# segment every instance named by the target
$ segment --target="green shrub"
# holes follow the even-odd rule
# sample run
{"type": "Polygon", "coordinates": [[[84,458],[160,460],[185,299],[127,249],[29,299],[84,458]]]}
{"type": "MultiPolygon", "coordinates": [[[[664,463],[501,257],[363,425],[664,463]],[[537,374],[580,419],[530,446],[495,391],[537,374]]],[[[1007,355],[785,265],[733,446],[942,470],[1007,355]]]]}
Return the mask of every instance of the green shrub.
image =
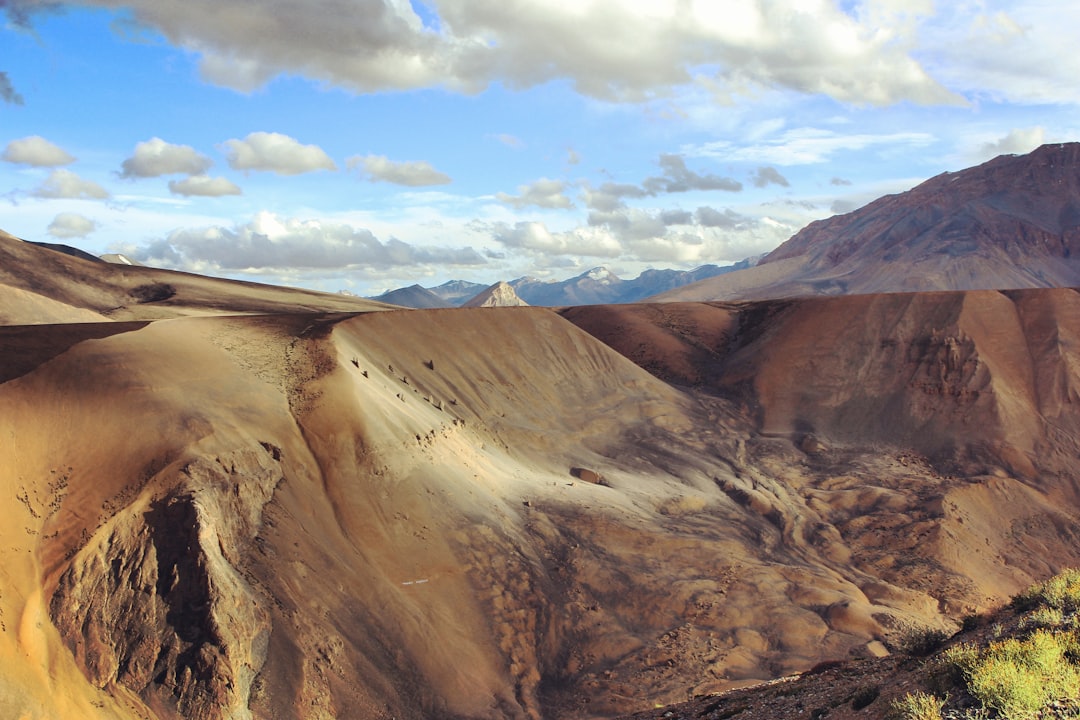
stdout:
{"type": "Polygon", "coordinates": [[[892,702],[890,717],[899,720],[941,720],[941,710],[945,702],[935,696],[920,691],[916,691],[892,702]]]}
{"type": "Polygon", "coordinates": [[[1080,569],[1071,569],[1065,570],[1046,581],[1032,586],[1022,593],[1014,597],[1012,603],[1015,608],[1022,611],[1030,610],[1042,606],[1046,606],[1067,612],[1075,612],[1080,609],[1080,569]]]}
{"type": "Polygon", "coordinates": [[[1013,638],[992,644],[972,664],[967,657],[963,660],[969,663],[965,673],[969,692],[986,707],[996,710],[1005,720],[1022,720],[1035,717],[1040,710],[1052,701],[1068,701],[1080,699],[1080,672],[1066,659],[1066,651],[1076,646],[1077,640],[1071,633],[1054,633],[1042,629],[1035,631],[1026,641],[1013,638]]]}
{"type": "Polygon", "coordinates": [[[1034,609],[1028,616],[1023,619],[1022,624],[1023,627],[1037,628],[1061,628],[1065,623],[1065,617],[1062,610],[1054,607],[1045,606],[1034,609]]]}

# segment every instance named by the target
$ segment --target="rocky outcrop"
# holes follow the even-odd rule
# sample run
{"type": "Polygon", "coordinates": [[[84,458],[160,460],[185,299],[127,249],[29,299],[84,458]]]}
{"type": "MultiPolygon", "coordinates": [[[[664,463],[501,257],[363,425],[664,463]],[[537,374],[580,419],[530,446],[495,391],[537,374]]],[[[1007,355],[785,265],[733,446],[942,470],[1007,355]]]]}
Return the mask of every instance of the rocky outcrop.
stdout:
{"type": "Polygon", "coordinates": [[[91,683],[104,689],[118,684],[136,693],[160,716],[199,720],[246,720],[252,717],[248,707],[253,680],[265,661],[271,621],[258,589],[245,577],[243,556],[259,525],[261,512],[278,479],[272,458],[257,451],[243,451],[223,462],[194,461],[179,472],[179,483],[161,496],[133,505],[115,518],[80,551],[60,579],[50,605],[54,623],[91,683]]]}
{"type": "Polygon", "coordinates": [[[500,281],[481,292],[465,303],[462,307],[500,307],[527,306],[528,304],[518,296],[514,289],[506,282],[500,281]]]}

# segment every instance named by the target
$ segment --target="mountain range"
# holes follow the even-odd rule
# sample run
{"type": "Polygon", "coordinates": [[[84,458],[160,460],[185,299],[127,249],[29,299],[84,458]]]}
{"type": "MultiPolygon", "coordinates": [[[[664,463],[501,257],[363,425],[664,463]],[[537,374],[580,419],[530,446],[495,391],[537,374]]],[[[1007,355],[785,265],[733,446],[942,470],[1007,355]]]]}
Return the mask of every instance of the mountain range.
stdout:
{"type": "MultiPolygon", "coordinates": [[[[506,282],[520,299],[530,305],[552,307],[594,304],[617,304],[637,302],[654,295],[706,279],[753,265],[758,258],[751,258],[729,266],[704,265],[693,270],[653,269],[644,271],[634,279],[624,279],[602,266],[562,281],[541,280],[533,277],[524,277],[506,282]]],[[[416,309],[463,306],[489,286],[454,279],[437,287],[426,288],[416,285],[390,291],[370,299],[380,302],[416,309]]]]}
{"type": "MultiPolygon", "coordinates": [[[[1080,152],[1070,144],[1002,158],[809,227],[756,266],[680,288],[710,300],[408,310],[360,298],[222,280],[79,257],[0,234],[0,607],[0,715],[5,717],[170,720],[373,718],[521,719],[683,716],[665,705],[697,697],[693,717],[773,717],[765,700],[798,695],[792,675],[838,679],[784,717],[885,717],[887,698],[931,683],[903,653],[913,633],[947,635],[969,618],[993,614],[1031,584],[1080,562],[1080,296],[1071,281],[1080,152]],[[853,701],[861,667],[875,668],[873,691],[853,701]],[[750,686],[762,694],[724,705],[712,695],[750,686]]],[[[582,299],[618,283],[598,271],[574,286],[582,299]]]]}

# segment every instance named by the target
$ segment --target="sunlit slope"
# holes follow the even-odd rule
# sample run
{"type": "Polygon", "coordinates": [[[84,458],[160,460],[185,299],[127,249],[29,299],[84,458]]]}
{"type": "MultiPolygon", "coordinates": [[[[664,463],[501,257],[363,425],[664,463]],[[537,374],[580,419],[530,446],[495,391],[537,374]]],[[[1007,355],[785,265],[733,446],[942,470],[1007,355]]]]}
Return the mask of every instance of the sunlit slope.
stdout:
{"type": "MultiPolygon", "coordinates": [[[[911,624],[932,625],[999,601],[1054,566],[1079,562],[1074,502],[1065,474],[1029,478],[989,455],[965,476],[948,476],[909,447],[842,437],[821,420],[819,447],[787,435],[804,407],[773,364],[750,358],[755,343],[769,343],[772,322],[800,316],[796,307],[670,306],[686,312],[663,321],[634,319],[653,362],[648,372],[552,311],[521,308],[178,319],[87,334],[73,345],[45,336],[64,327],[23,328],[3,346],[5,355],[33,348],[38,357],[0,386],[0,472],[9,509],[0,547],[0,652],[21,668],[4,675],[0,706],[15,717],[303,718],[334,717],[604,717],[798,670],[850,653],[876,653],[911,624]],[[696,368],[709,393],[676,388],[664,368],[696,368]],[[705,370],[695,353],[725,338],[739,337],[705,370]]],[[[1024,309],[1057,387],[1073,387],[1070,299],[1024,309]],[[1052,337],[1060,337],[1060,362],[1052,358],[1052,337]]],[[[814,393],[820,376],[804,372],[797,392],[814,393]]],[[[994,431],[995,415],[957,418],[994,431]]],[[[935,310],[946,320],[965,313],[950,306],[935,310]]]]}
{"type": "Polygon", "coordinates": [[[112,320],[154,320],[195,315],[311,311],[344,311],[357,312],[387,308],[383,304],[354,297],[245,282],[239,282],[146,267],[93,262],[19,240],[0,230],[0,325],[11,325],[112,320]]]}

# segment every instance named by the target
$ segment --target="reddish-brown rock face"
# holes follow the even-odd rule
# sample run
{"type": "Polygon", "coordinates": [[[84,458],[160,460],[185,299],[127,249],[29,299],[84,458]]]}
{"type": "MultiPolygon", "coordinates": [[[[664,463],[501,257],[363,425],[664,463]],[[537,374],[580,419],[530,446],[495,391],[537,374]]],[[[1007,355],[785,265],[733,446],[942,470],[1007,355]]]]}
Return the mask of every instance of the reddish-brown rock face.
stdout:
{"type": "Polygon", "coordinates": [[[691,301],[776,298],[805,295],[1080,286],[1080,143],[1044,146],[1025,156],[1001,156],[977,167],[937,176],[906,192],[883,197],[853,212],[813,222],[763,259],[756,268],[713,278],[667,293],[661,299],[691,301]]]}

